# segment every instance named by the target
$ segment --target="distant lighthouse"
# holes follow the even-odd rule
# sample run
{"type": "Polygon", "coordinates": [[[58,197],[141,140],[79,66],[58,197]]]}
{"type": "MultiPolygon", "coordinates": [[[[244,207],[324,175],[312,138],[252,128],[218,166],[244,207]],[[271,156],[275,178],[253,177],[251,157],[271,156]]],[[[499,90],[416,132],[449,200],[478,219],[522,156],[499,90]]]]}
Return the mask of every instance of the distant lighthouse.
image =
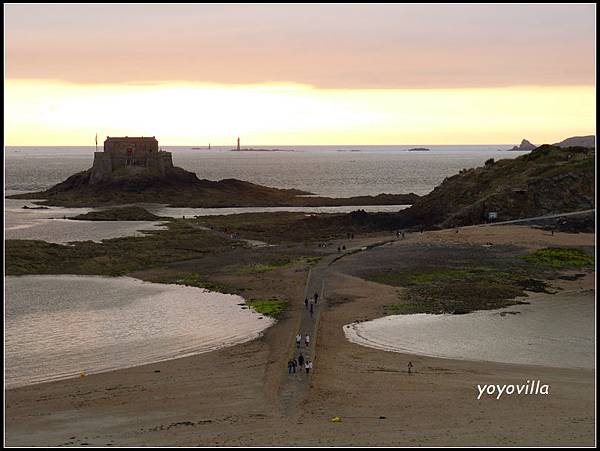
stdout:
{"type": "Polygon", "coordinates": [[[240,148],[240,139],[238,136],[237,141],[237,149],[239,152],[240,148]]]}

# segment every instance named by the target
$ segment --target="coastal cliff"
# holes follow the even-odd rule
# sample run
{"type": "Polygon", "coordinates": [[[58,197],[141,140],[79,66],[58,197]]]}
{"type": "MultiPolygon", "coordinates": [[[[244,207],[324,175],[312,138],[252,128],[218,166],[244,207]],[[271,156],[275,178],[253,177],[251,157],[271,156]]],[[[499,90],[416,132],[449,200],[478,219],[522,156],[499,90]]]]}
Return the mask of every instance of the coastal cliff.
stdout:
{"type": "Polygon", "coordinates": [[[490,158],[484,167],[463,170],[458,174],[448,178],[430,193],[422,197],[410,208],[398,213],[398,219],[405,225],[418,226],[416,225],[446,227],[476,224],[484,222],[488,213],[496,212],[498,221],[515,219],[594,208],[595,198],[594,186],[595,168],[594,162],[595,150],[590,148],[578,147],[561,148],[544,144],[528,154],[515,159],[495,161],[490,158]]]}

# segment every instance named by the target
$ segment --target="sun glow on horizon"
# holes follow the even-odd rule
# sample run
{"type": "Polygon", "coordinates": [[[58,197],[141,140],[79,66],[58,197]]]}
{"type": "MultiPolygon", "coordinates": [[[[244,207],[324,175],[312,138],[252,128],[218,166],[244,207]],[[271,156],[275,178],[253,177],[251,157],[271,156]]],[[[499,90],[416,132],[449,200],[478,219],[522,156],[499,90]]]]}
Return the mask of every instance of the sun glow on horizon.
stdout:
{"type": "Polygon", "coordinates": [[[322,89],[291,83],[245,85],[197,84],[184,82],[129,84],[74,84],[45,80],[5,80],[5,145],[93,145],[93,137],[128,135],[156,136],[162,145],[233,144],[238,135],[244,142],[267,145],[354,144],[456,144],[515,143],[526,137],[535,143],[555,142],[571,136],[595,133],[595,86],[581,86],[430,89],[322,89]]]}

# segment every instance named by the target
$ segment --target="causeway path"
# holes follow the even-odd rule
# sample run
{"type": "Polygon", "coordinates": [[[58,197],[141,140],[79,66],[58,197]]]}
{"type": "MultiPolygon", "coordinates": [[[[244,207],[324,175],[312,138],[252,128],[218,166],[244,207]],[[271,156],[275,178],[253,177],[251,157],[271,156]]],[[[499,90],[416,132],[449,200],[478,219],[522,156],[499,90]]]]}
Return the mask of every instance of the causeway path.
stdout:
{"type": "MultiPolygon", "coordinates": [[[[289,351],[288,361],[295,358],[301,353],[305,359],[313,361],[314,365],[313,371],[318,371],[319,360],[315,353],[315,348],[318,337],[318,328],[321,311],[327,303],[327,296],[326,277],[332,264],[346,256],[396,241],[396,237],[384,239],[378,237],[365,240],[356,239],[352,247],[348,247],[345,251],[333,253],[325,256],[309,270],[305,287],[305,297],[309,298],[309,308],[304,308],[304,299],[300,300],[303,306],[289,351]],[[310,300],[314,298],[314,293],[318,293],[318,300],[314,307],[314,313],[310,315],[310,300]],[[302,337],[300,347],[296,346],[295,337],[298,332],[302,337]],[[305,335],[310,335],[309,347],[305,345],[305,335]]],[[[287,374],[280,388],[281,411],[286,415],[291,415],[302,400],[310,386],[310,380],[312,374],[307,375],[303,368],[298,367],[295,373],[287,374]]],[[[287,362],[282,371],[288,372],[287,362]]]]}

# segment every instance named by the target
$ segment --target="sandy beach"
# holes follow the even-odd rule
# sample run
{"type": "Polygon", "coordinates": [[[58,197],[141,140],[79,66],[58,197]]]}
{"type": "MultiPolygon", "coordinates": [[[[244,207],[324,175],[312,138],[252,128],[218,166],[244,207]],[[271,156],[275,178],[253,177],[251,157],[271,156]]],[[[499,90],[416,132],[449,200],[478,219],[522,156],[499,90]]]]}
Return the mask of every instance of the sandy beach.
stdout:
{"type": "MultiPolygon", "coordinates": [[[[373,446],[462,445],[554,445],[589,446],[594,445],[595,413],[595,371],[440,359],[375,350],[347,342],[342,327],[357,320],[368,320],[381,316],[382,307],[397,298],[398,288],[371,282],[337,271],[333,264],[326,278],[325,305],[320,306],[313,375],[287,375],[286,363],[294,350],[294,337],[302,316],[306,271],[293,266],[262,275],[262,285],[275,288],[294,300],[284,319],[266,331],[262,337],[251,342],[196,356],[62,381],[29,386],[6,391],[6,446],[98,445],[102,446],[165,445],[188,446],[235,445],[369,445],[373,446]],[[550,395],[477,399],[477,384],[519,384],[535,378],[550,386],[550,395]],[[292,401],[282,393],[290,387],[296,392],[292,401]],[[408,361],[412,361],[414,374],[406,374],[408,361]],[[337,415],[341,422],[329,421],[337,415]]],[[[554,245],[594,245],[594,234],[555,234],[522,226],[503,226],[417,234],[388,246],[390,251],[411,241],[430,242],[461,240],[471,243],[508,242],[531,247],[554,245]]],[[[594,272],[575,281],[560,280],[562,288],[589,293],[596,283],[594,272]]]]}

